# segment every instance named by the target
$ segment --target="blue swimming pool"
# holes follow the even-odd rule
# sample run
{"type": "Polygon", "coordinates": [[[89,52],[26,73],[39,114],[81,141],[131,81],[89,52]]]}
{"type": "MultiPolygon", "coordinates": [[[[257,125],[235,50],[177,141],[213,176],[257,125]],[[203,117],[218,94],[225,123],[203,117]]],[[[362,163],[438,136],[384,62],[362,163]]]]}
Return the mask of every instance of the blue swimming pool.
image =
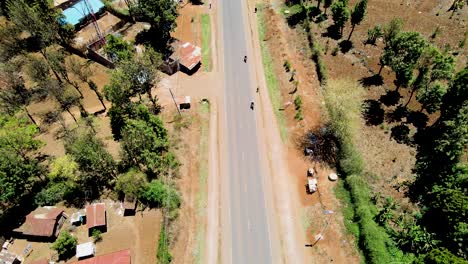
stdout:
{"type": "MultiPolygon", "coordinates": [[[[70,7],[64,10],[63,13],[64,17],[63,22],[66,23],[70,24],[74,26],[78,24],[82,19],[90,14],[90,9],[89,11],[87,7],[83,0],[81,0],[70,7]]],[[[99,0],[88,0],[89,3],[91,7],[94,12],[95,13],[99,12],[104,6],[104,4],[99,0]]]]}

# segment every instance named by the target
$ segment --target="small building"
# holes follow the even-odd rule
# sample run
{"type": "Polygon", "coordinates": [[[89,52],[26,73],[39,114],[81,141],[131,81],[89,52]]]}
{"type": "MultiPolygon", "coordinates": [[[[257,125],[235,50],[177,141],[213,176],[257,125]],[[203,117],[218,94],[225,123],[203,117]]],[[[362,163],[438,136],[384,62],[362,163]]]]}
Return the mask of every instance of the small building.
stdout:
{"type": "Polygon", "coordinates": [[[0,252],[0,263],[3,264],[20,264],[21,262],[18,257],[18,256],[15,255],[6,251],[7,250],[3,250],[1,251],[0,252]]]}
{"type": "Polygon", "coordinates": [[[191,105],[191,103],[190,96],[179,96],[181,97],[176,97],[175,100],[179,109],[190,109],[191,105]]]}
{"type": "Polygon", "coordinates": [[[201,64],[201,47],[196,46],[189,42],[183,42],[176,41],[173,45],[174,53],[170,56],[169,61],[171,62],[175,61],[178,62],[181,71],[187,74],[191,75],[197,71],[201,64]]]}
{"type": "Polygon", "coordinates": [[[107,224],[106,213],[105,204],[103,203],[95,203],[97,204],[92,204],[86,207],[86,221],[88,230],[88,234],[91,236],[93,230],[96,229],[100,230],[102,232],[106,232],[107,228],[107,224]]]}
{"type": "Polygon", "coordinates": [[[137,203],[136,199],[135,199],[131,197],[125,197],[123,202],[124,216],[126,216],[135,215],[136,211],[137,203]]]}
{"type": "Polygon", "coordinates": [[[74,264],[131,264],[131,259],[130,250],[128,249],[124,249],[126,250],[123,250],[104,255],[98,256],[75,262],[72,263],[74,264]]]}
{"type": "Polygon", "coordinates": [[[75,226],[79,226],[83,223],[85,222],[85,216],[84,212],[80,211],[73,213],[70,217],[70,223],[75,226]]]}
{"type": "Polygon", "coordinates": [[[14,230],[15,234],[21,237],[23,237],[29,240],[34,240],[45,241],[43,240],[51,241],[55,240],[59,233],[60,229],[65,221],[67,217],[62,209],[51,206],[46,206],[38,208],[26,216],[25,222],[18,228],[14,230]]]}
{"type": "Polygon", "coordinates": [[[95,244],[92,242],[88,242],[86,243],[78,244],[76,248],[76,256],[78,260],[94,256],[96,251],[95,244]]]}

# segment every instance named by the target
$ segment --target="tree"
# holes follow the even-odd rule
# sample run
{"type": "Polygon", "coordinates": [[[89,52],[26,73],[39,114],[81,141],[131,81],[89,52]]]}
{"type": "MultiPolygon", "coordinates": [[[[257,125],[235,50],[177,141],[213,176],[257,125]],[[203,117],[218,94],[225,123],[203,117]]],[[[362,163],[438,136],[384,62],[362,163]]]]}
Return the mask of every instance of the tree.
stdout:
{"type": "Polygon", "coordinates": [[[152,36],[157,36],[157,39],[154,39],[155,42],[159,42],[157,46],[159,46],[165,51],[167,43],[170,38],[170,33],[175,29],[176,25],[176,19],[178,15],[177,10],[177,5],[175,1],[171,0],[139,0],[136,4],[131,7],[131,12],[135,15],[136,19],[141,21],[148,22],[151,26],[150,31],[152,36]]]}
{"type": "Polygon", "coordinates": [[[398,89],[401,86],[406,87],[412,79],[413,72],[420,57],[427,45],[427,41],[417,32],[404,32],[399,34],[391,41],[387,42],[382,55],[382,63],[385,65],[389,65],[396,74],[396,80],[398,89]]]}
{"type": "Polygon", "coordinates": [[[111,61],[116,62],[118,62],[124,60],[130,60],[133,56],[135,49],[132,44],[125,41],[122,37],[118,37],[113,35],[110,35],[106,37],[106,45],[102,48],[104,48],[104,52],[107,54],[111,61]]]}
{"type": "Polygon", "coordinates": [[[142,172],[134,168],[133,168],[124,174],[119,175],[117,179],[116,185],[115,187],[116,191],[120,192],[124,194],[126,198],[134,199],[142,195],[142,193],[145,189],[147,184],[146,175],[142,172]]]}
{"type": "Polygon", "coordinates": [[[28,194],[37,178],[41,179],[43,168],[37,158],[38,151],[43,145],[42,141],[35,139],[38,131],[36,126],[28,123],[25,118],[11,116],[0,114],[0,207],[8,207],[12,205],[18,204],[21,199],[24,195],[28,194]]]}
{"type": "Polygon", "coordinates": [[[21,75],[20,72],[21,65],[19,63],[11,62],[0,66],[0,78],[3,82],[3,88],[0,92],[0,107],[5,112],[9,114],[13,114],[20,109],[24,111],[32,122],[37,126],[37,124],[35,120],[29,111],[27,107],[33,100],[33,90],[28,90],[25,86],[24,80],[21,75]]]}
{"type": "Polygon", "coordinates": [[[105,148],[103,142],[95,136],[93,132],[83,128],[69,132],[65,139],[65,150],[67,154],[71,155],[78,164],[81,172],[81,176],[79,181],[82,185],[87,187],[92,190],[98,191],[103,187],[108,185],[111,179],[116,178],[115,165],[115,161],[105,148]]]}
{"type": "Polygon", "coordinates": [[[388,23],[390,24],[385,25],[383,29],[383,34],[384,42],[387,43],[391,42],[396,36],[400,34],[403,25],[403,21],[400,19],[402,18],[394,18],[388,23]]]}
{"type": "Polygon", "coordinates": [[[22,53],[23,47],[20,35],[22,31],[11,22],[5,19],[0,19],[0,62],[6,62],[18,55],[22,53]]]}
{"type": "Polygon", "coordinates": [[[431,114],[439,110],[440,105],[442,101],[442,99],[447,90],[446,86],[440,82],[436,82],[427,86],[423,89],[418,90],[417,99],[421,104],[421,111],[425,109],[427,112],[431,114]]]}
{"type": "Polygon", "coordinates": [[[368,44],[375,45],[377,39],[383,36],[383,33],[382,28],[380,25],[376,25],[375,27],[368,29],[368,39],[366,40],[366,44],[368,44]]]}
{"type": "Polygon", "coordinates": [[[431,250],[428,254],[422,255],[421,256],[420,260],[415,263],[422,264],[443,264],[447,263],[456,264],[468,264],[468,261],[462,258],[456,256],[446,249],[444,248],[436,248],[431,250]]]}
{"type": "Polygon", "coordinates": [[[122,72],[125,76],[125,80],[128,81],[131,88],[132,94],[138,94],[139,96],[143,94],[147,94],[149,98],[153,105],[153,109],[157,109],[157,99],[152,95],[151,91],[153,86],[159,82],[159,75],[156,69],[161,63],[161,56],[152,49],[148,48],[143,54],[142,56],[136,56],[129,60],[122,60],[119,66],[122,72]]]}
{"type": "Polygon", "coordinates": [[[171,211],[179,208],[181,203],[180,196],[176,190],[171,186],[165,185],[162,180],[154,180],[149,183],[146,188],[144,192],[140,195],[140,199],[145,203],[153,207],[161,207],[171,211]]]}
{"type": "Polygon", "coordinates": [[[340,32],[340,35],[342,35],[344,24],[348,21],[350,17],[350,13],[348,8],[346,4],[341,1],[337,1],[331,6],[332,10],[332,15],[334,23],[334,24],[340,32]]]}
{"type": "Polygon", "coordinates": [[[351,19],[352,29],[349,35],[348,40],[349,41],[355,28],[355,26],[361,24],[365,16],[367,9],[367,0],[362,0],[358,2],[354,8],[351,14],[351,19]]]}
{"type": "Polygon", "coordinates": [[[48,174],[48,179],[55,182],[64,181],[71,181],[75,182],[79,180],[79,164],[75,161],[71,155],[66,154],[66,155],[56,158],[51,162],[50,166],[50,170],[48,174]]]}
{"type": "Polygon", "coordinates": [[[65,260],[71,257],[75,254],[75,249],[77,245],[77,238],[73,236],[68,232],[66,231],[62,231],[56,241],[53,243],[51,248],[57,251],[58,254],[60,259],[65,259],[65,260]]]}

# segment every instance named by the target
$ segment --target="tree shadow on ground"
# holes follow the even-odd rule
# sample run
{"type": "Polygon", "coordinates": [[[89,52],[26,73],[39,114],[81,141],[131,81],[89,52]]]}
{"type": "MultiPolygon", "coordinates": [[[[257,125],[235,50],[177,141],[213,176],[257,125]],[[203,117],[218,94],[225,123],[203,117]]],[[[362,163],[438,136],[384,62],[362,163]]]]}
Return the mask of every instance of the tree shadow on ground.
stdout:
{"type": "Polygon", "coordinates": [[[366,120],[366,124],[370,126],[374,126],[382,124],[384,120],[384,115],[385,113],[381,103],[379,101],[368,99],[370,100],[365,100],[363,104],[363,111],[362,111],[364,119],[366,120]]]}
{"type": "Polygon", "coordinates": [[[353,44],[352,41],[346,40],[342,40],[344,41],[340,41],[339,44],[338,44],[342,53],[346,53],[353,48],[353,44]]]}
{"type": "Polygon", "coordinates": [[[410,111],[407,117],[407,121],[412,124],[416,127],[418,128],[422,128],[426,127],[427,123],[429,119],[427,115],[421,112],[414,111],[410,111]]]}
{"type": "Polygon", "coordinates": [[[173,52],[171,44],[177,39],[171,38],[167,39],[163,38],[157,38],[158,34],[157,34],[149,29],[145,29],[137,34],[135,38],[135,44],[142,44],[151,46],[153,49],[162,55],[163,60],[167,59],[173,52]]]}
{"type": "Polygon", "coordinates": [[[321,161],[333,166],[337,162],[338,141],[336,137],[328,126],[323,126],[312,130],[310,130],[301,137],[297,143],[298,147],[304,150],[304,155],[313,160],[314,161],[321,161]]]}
{"type": "Polygon", "coordinates": [[[409,136],[410,129],[409,128],[406,124],[401,124],[396,126],[391,129],[391,137],[396,141],[401,144],[411,144],[411,140],[409,136]]]}
{"type": "Polygon", "coordinates": [[[396,91],[390,90],[391,91],[387,91],[387,93],[381,96],[379,100],[381,102],[385,105],[388,106],[392,106],[398,104],[399,100],[403,97],[398,93],[400,92],[396,91]]]}
{"type": "Polygon", "coordinates": [[[385,119],[388,123],[400,122],[405,118],[408,116],[409,112],[406,107],[402,106],[398,106],[396,109],[386,114],[385,119]]]}
{"type": "Polygon", "coordinates": [[[327,31],[326,32],[322,34],[322,36],[327,37],[329,37],[335,40],[339,40],[342,36],[341,37],[340,29],[335,25],[330,25],[327,29],[327,31]]]}
{"type": "Polygon", "coordinates": [[[368,77],[364,77],[359,80],[359,81],[364,87],[377,86],[383,85],[383,80],[382,76],[378,74],[374,74],[374,75],[368,77]]]}

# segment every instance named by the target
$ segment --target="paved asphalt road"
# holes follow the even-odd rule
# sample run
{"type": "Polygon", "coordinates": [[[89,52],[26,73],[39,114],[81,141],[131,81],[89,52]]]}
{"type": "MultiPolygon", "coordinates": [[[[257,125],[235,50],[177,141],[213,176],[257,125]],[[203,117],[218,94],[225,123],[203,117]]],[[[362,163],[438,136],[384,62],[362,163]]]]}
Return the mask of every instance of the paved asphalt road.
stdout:
{"type": "Polygon", "coordinates": [[[224,48],[225,96],[227,120],[228,159],[228,166],[231,233],[232,263],[272,263],[272,256],[262,180],[262,170],[260,164],[256,128],[255,114],[250,108],[250,101],[255,99],[254,90],[251,86],[249,71],[251,70],[250,61],[244,63],[243,59],[246,54],[246,38],[242,10],[242,0],[220,0],[222,4],[222,21],[224,48]]]}

